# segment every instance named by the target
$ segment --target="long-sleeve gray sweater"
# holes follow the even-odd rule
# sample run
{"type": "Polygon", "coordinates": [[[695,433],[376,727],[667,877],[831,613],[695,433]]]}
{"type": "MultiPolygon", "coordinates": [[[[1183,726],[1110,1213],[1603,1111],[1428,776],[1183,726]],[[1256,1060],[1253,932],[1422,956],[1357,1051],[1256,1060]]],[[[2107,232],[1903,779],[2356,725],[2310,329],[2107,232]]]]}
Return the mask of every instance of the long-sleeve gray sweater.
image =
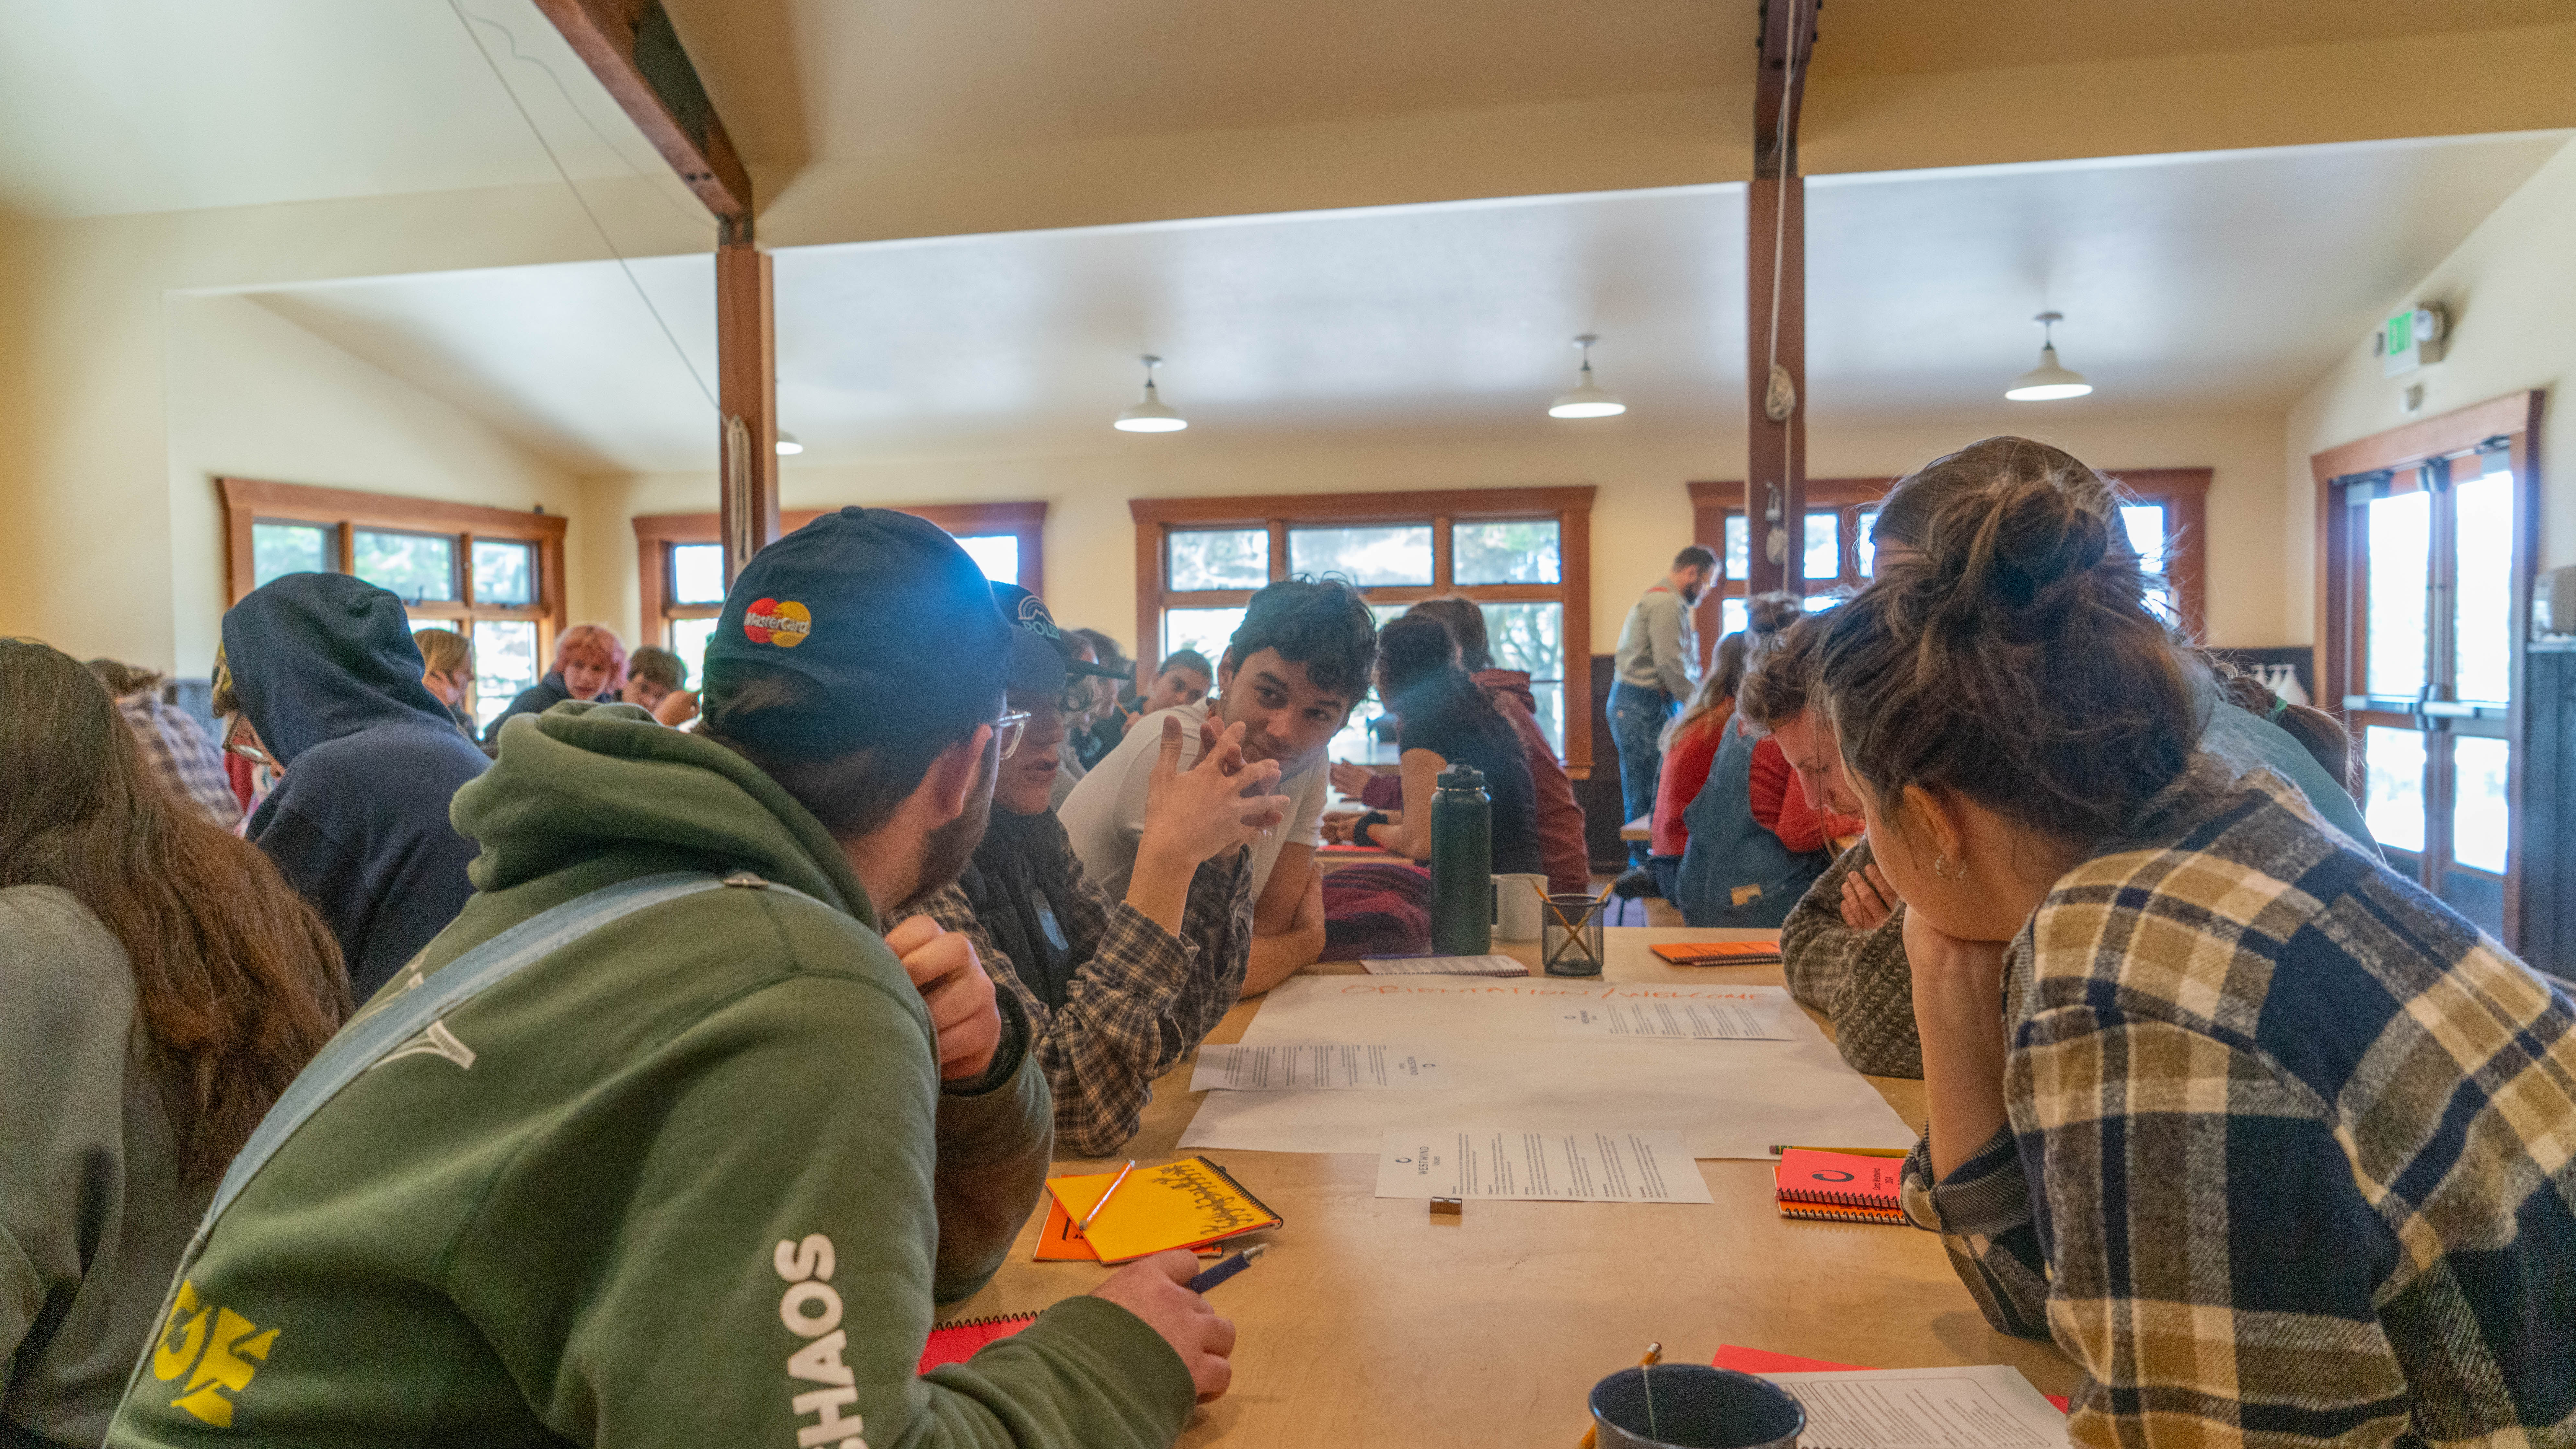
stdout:
{"type": "Polygon", "coordinates": [[[99,1444],[133,1365],[151,1336],[164,1291],[215,1184],[181,1188],[175,1130],[137,1025],[134,975],[123,947],[73,895],[50,885],[0,889],[0,1361],[8,1364],[0,1421],[65,1444],[99,1444]]]}

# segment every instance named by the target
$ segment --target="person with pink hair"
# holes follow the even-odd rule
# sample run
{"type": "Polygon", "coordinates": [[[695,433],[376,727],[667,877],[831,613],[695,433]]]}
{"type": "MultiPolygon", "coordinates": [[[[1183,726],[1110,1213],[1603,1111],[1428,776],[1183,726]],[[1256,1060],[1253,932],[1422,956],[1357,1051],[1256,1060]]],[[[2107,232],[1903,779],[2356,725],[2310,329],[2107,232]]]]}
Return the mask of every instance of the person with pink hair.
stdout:
{"type": "Polygon", "coordinates": [[[557,642],[552,669],[536,684],[520,692],[485,734],[482,743],[487,754],[496,749],[500,732],[515,715],[540,713],[566,700],[614,700],[626,681],[628,653],[620,637],[603,625],[584,623],[566,630],[557,642]]]}

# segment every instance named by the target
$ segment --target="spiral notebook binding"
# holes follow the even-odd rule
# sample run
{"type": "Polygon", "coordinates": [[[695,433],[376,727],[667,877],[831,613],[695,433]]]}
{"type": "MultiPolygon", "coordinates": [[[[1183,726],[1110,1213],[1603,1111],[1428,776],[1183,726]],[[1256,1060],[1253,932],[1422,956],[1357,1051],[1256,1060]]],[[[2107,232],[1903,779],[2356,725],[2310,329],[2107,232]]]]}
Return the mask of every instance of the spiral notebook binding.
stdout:
{"type": "Polygon", "coordinates": [[[1901,1211],[1856,1205],[1848,1206],[1791,1202],[1783,1201],[1778,1206],[1783,1217],[1803,1220],[1866,1223],[1900,1224],[1906,1221],[1901,1211]]]}
{"type": "Polygon", "coordinates": [[[1777,1193],[1779,1201],[1892,1210],[1898,1209],[1902,1205],[1894,1199],[1872,1194],[1847,1192],[1822,1189],[1798,1188],[1777,1193]]]}
{"type": "Polygon", "coordinates": [[[933,1332],[957,1329],[989,1327],[1031,1322],[1040,1315],[1033,1312],[1026,1313],[1003,1314],[938,1323],[933,1326],[933,1332]]]}

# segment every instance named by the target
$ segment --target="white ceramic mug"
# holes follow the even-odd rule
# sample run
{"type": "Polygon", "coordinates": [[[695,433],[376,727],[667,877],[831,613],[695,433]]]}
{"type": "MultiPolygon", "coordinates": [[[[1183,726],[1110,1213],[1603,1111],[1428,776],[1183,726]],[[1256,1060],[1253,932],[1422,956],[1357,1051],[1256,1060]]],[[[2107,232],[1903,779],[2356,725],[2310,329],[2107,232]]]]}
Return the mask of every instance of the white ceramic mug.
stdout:
{"type": "Polygon", "coordinates": [[[1548,878],[1541,873],[1497,874],[1492,879],[1494,906],[1491,923],[1497,940],[1536,940],[1540,936],[1544,913],[1541,895],[1547,888],[1548,878]]]}

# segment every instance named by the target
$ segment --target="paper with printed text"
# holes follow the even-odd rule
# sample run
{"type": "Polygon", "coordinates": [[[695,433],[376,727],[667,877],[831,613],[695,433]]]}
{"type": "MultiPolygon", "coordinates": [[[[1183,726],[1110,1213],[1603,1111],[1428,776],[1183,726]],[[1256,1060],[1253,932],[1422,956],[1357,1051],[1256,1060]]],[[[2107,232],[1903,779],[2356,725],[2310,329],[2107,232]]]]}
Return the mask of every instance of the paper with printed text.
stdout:
{"type": "Polygon", "coordinates": [[[1712,1203],[1711,1193],[1677,1132],[1575,1127],[1466,1127],[1421,1130],[1391,1129],[1382,1138],[1376,1196],[1425,1199],[1435,1197],[1634,1203],[1712,1203]]]}
{"type": "Polygon", "coordinates": [[[1730,1001],[1613,1001],[1564,1007],[1556,1013],[1557,1029],[1563,1035],[1612,1040],[1789,1040],[1791,1035],[1777,1012],[1751,1002],[1730,1001]]]}
{"type": "Polygon", "coordinates": [[[1788,1391],[1806,1410],[1807,1424],[1798,1441],[1807,1449],[2060,1449],[2068,1443],[2065,1417],[2010,1366],[1988,1365],[1944,1368],[1775,1373],[1759,1375],[1788,1391]]]}
{"type": "Polygon", "coordinates": [[[1437,1059],[1444,1054],[1432,1048],[1379,1045],[1314,1044],[1202,1045],[1191,1079],[1191,1090],[1274,1091],[1352,1090],[1398,1088],[1444,1088],[1450,1085],[1437,1059]]]}

